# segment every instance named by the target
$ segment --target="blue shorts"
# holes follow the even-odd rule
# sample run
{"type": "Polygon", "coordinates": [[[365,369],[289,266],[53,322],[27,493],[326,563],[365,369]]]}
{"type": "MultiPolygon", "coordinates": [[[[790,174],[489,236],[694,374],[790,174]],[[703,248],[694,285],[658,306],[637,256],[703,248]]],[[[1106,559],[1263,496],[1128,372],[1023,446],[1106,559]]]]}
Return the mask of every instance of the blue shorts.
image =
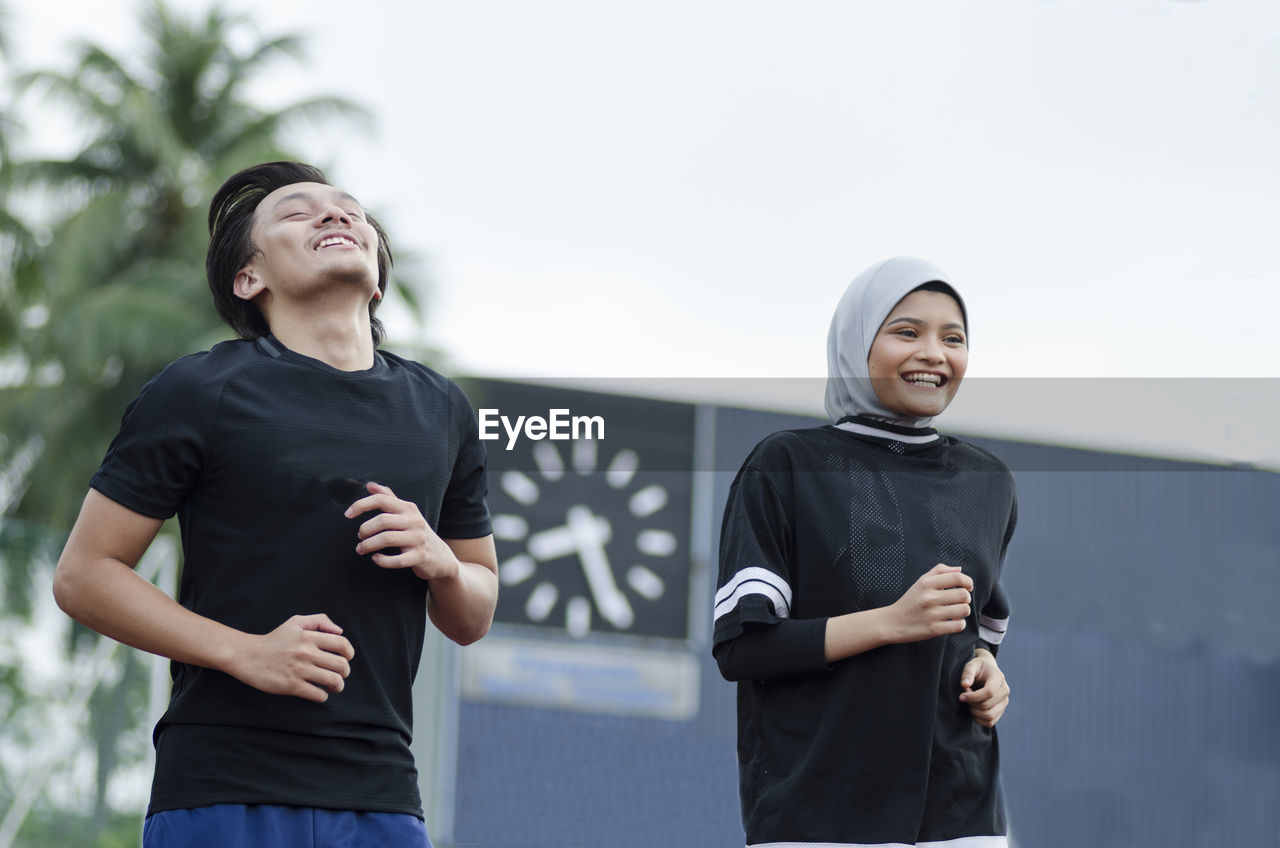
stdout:
{"type": "Polygon", "coordinates": [[[143,848],[432,848],[424,823],[415,816],[406,814],[344,811],[290,806],[222,804],[205,807],[164,811],[146,817],[143,832],[143,848]]]}

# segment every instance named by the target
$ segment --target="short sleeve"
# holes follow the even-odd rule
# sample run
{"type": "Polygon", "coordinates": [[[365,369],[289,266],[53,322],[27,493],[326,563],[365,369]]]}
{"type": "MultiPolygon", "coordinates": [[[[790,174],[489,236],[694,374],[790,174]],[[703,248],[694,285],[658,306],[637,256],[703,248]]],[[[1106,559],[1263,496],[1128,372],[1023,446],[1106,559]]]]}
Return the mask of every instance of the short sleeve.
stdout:
{"type": "MultiPolygon", "coordinates": [[[[1005,638],[1010,618],[1011,610],[1009,600],[1001,582],[997,582],[993,587],[990,597],[979,614],[979,637],[994,655],[1005,638]]],[[[1016,494],[1011,506],[1009,519],[1002,544],[1000,557],[1002,570],[1006,553],[1017,523],[1017,505],[1016,494]]]]}
{"type": "Polygon", "coordinates": [[[714,643],[719,644],[738,637],[751,625],[769,625],[790,618],[792,597],[790,560],[791,556],[792,515],[789,500],[779,492],[764,471],[752,466],[750,458],[731,486],[722,523],[717,590],[714,599],[714,643]]]}
{"type": "Polygon", "coordinates": [[[493,531],[486,501],[487,493],[487,456],[485,448],[478,435],[478,428],[474,411],[465,394],[455,384],[450,383],[450,422],[458,447],[451,475],[442,502],[440,516],[436,531],[443,539],[466,539],[485,537],[493,531]]]}
{"type": "Polygon", "coordinates": [[[207,443],[217,404],[217,391],[192,377],[193,367],[202,355],[198,354],[176,361],[146,384],[125,409],[120,429],[113,440],[101,465],[90,481],[90,487],[129,509],[150,517],[164,519],[173,516],[199,476],[209,447],[207,443]]]}

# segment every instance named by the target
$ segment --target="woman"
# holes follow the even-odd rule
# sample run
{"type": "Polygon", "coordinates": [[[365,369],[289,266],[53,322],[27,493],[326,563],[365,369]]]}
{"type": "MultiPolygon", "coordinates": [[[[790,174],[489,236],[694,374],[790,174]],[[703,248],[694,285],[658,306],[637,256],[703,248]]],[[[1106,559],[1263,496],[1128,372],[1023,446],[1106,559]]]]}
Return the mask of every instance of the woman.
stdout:
{"type": "Polygon", "coordinates": [[[731,489],[723,521],[713,650],[725,678],[738,681],[740,793],[748,845],[919,845],[982,848],[1007,845],[995,727],[1008,702],[1009,689],[994,657],[1009,617],[999,573],[1017,515],[1013,477],[1003,462],[979,448],[939,434],[929,424],[953,399],[968,366],[967,317],[961,297],[937,268],[918,259],[899,257],[875,265],[853,280],[837,308],[829,333],[826,408],[834,425],[772,434],[746,460],[731,489]]]}

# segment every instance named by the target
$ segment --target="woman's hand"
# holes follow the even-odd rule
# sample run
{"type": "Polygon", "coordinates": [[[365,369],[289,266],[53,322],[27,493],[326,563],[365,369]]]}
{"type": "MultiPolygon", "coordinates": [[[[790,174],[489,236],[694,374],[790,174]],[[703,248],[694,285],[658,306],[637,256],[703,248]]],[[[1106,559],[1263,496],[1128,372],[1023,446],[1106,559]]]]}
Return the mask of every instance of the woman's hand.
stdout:
{"type": "Polygon", "coordinates": [[[984,648],[977,648],[974,657],[963,668],[961,678],[962,692],[958,699],[968,705],[975,720],[984,727],[992,728],[1003,714],[1009,702],[1010,689],[1003,673],[999,668],[994,655],[984,648]]]}
{"type": "Polygon", "coordinates": [[[963,632],[969,614],[973,581],[957,567],[940,563],[920,577],[898,600],[887,608],[889,625],[888,641],[896,643],[916,642],[938,636],[963,632]]]}

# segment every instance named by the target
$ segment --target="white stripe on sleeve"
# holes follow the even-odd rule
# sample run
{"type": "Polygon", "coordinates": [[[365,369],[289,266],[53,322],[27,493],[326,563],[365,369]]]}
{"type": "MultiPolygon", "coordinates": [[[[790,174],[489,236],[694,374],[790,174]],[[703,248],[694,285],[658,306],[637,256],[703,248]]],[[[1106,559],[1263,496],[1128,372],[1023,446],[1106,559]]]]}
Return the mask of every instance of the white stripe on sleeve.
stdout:
{"type": "Polygon", "coordinates": [[[999,645],[1004,639],[1008,624],[1009,618],[998,619],[983,615],[979,620],[979,637],[993,645],[999,645]]]}
{"type": "Polygon", "coordinates": [[[715,595],[714,619],[717,620],[734,609],[743,597],[753,594],[762,595],[771,601],[775,614],[782,618],[789,618],[792,595],[790,587],[784,579],[772,571],[759,567],[749,567],[737,572],[715,595]]]}

